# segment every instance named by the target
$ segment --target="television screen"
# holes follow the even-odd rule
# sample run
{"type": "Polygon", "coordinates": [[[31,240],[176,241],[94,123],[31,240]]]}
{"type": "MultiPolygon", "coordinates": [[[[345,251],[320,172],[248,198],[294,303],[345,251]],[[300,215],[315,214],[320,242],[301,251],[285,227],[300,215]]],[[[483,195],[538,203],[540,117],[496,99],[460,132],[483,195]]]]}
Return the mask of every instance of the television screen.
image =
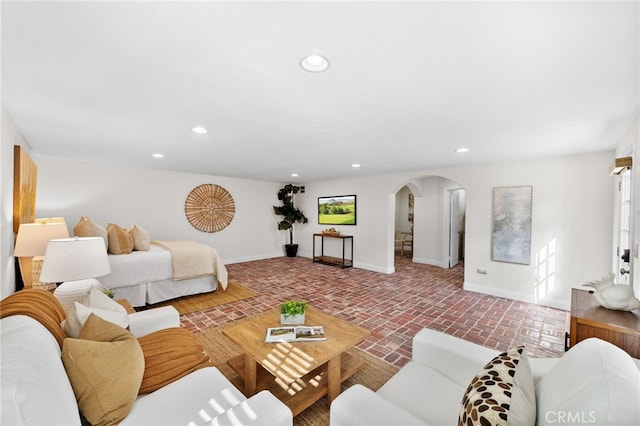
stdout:
{"type": "Polygon", "coordinates": [[[340,196],[318,197],[318,223],[324,225],[356,225],[356,195],[342,195],[340,196]]]}

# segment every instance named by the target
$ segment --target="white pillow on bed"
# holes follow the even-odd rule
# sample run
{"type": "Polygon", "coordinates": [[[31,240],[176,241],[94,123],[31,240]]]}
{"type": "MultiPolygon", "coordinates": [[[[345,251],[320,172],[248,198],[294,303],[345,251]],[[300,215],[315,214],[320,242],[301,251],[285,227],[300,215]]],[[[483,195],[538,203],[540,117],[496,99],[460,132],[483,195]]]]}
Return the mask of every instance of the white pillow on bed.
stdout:
{"type": "Polygon", "coordinates": [[[89,293],[82,302],[75,302],[68,313],[66,320],[61,324],[68,337],[78,338],[81,330],[92,312],[104,320],[111,322],[124,328],[128,328],[129,322],[128,315],[126,309],[121,305],[106,295],[99,289],[92,287],[89,293]]]}
{"type": "Polygon", "coordinates": [[[146,251],[150,250],[150,238],[148,232],[142,228],[138,225],[131,225],[126,231],[133,237],[134,250],[141,251],[146,251]]]}

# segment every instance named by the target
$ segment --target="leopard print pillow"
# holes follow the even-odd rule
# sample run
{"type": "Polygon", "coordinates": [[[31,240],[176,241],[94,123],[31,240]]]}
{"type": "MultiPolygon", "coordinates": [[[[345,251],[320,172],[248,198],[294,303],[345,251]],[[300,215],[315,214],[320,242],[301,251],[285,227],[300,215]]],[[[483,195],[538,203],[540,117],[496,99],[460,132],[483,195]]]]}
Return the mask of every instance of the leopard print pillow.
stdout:
{"type": "Polygon", "coordinates": [[[535,424],[536,409],[535,404],[535,390],[528,360],[524,352],[524,346],[518,346],[497,356],[488,363],[479,374],[475,376],[467,388],[463,397],[458,426],[486,425],[529,424],[535,424]]]}

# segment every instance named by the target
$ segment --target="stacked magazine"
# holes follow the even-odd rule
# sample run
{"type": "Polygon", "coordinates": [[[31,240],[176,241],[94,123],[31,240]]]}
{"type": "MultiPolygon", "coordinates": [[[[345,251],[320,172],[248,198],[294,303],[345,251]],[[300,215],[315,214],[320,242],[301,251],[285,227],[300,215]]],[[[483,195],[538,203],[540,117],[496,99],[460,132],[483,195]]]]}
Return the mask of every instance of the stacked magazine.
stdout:
{"type": "Polygon", "coordinates": [[[323,326],[282,326],[280,327],[268,328],[266,333],[265,342],[269,343],[280,342],[318,341],[327,340],[323,326]]]}

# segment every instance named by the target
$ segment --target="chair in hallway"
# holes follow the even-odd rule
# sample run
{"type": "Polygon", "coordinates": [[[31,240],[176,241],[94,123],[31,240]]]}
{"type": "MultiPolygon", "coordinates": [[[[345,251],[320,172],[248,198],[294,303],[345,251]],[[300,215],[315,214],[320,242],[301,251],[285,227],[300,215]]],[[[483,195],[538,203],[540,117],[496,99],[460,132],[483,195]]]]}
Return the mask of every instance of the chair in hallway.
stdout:
{"type": "Polygon", "coordinates": [[[408,248],[412,254],[413,248],[413,240],[411,232],[401,231],[397,231],[395,237],[395,249],[400,251],[400,255],[404,255],[405,248],[408,248]]]}

